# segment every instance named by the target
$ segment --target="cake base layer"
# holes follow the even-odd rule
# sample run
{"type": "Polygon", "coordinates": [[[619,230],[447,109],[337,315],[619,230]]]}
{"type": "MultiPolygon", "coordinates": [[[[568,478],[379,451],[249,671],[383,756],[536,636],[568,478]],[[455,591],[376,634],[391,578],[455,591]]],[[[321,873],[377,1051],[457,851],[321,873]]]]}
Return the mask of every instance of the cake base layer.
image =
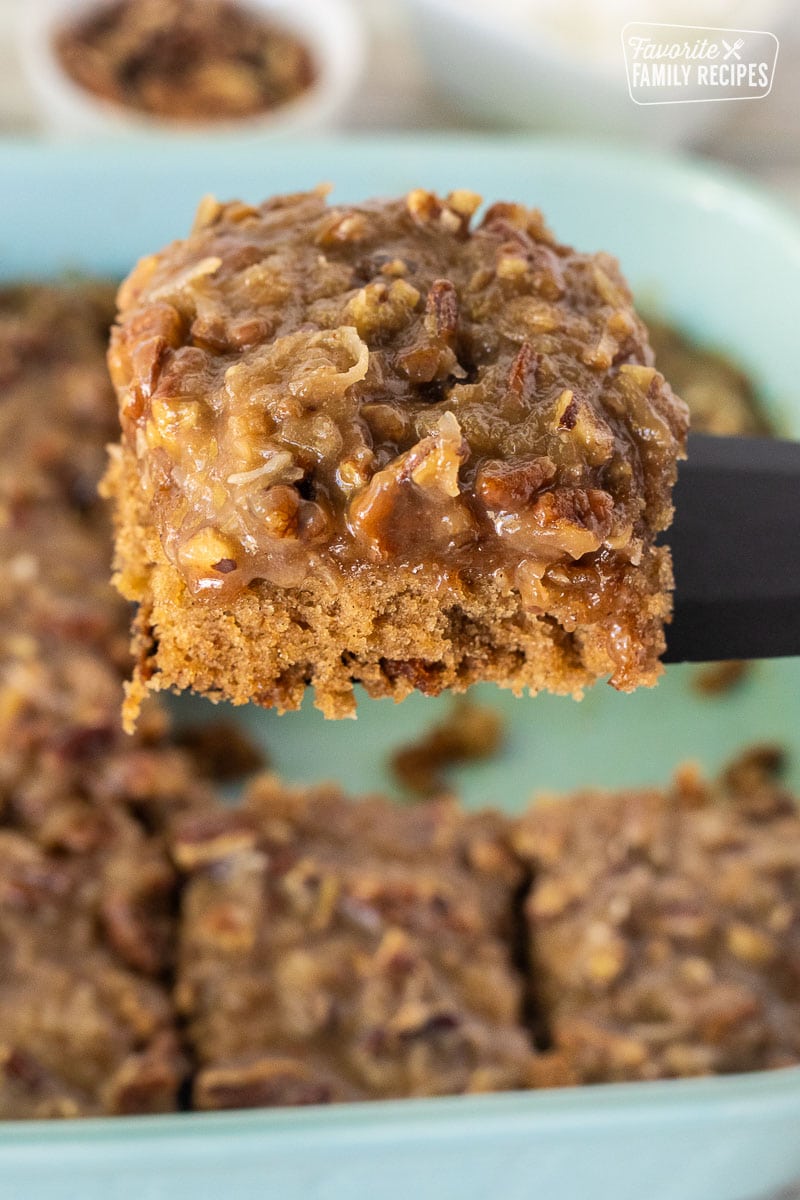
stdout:
{"type": "Polygon", "coordinates": [[[116,499],[117,539],[117,587],[140,606],[134,624],[135,675],[128,689],[125,718],[131,728],[146,691],[190,688],[214,700],[256,704],[284,711],[299,708],[307,685],[314,688],[316,705],[330,718],[355,716],[354,684],[360,684],[370,696],[402,699],[415,689],[432,696],[446,689],[458,692],[479,681],[490,681],[517,693],[547,691],[576,696],[604,675],[621,691],[655,683],[661,671],[658,656],[664,649],[663,623],[669,617],[672,576],[668,550],[652,546],[637,567],[628,567],[614,589],[614,614],[604,611],[602,598],[595,596],[597,611],[590,612],[586,594],[577,599],[562,623],[525,605],[519,592],[493,573],[467,580],[457,574],[374,563],[344,577],[332,572],[316,574],[298,588],[282,588],[259,581],[223,605],[192,596],[179,571],[168,561],[142,495],[135,456],[124,449],[113,458],[104,489],[116,499]],[[624,645],[615,645],[615,615],[623,628],[637,628],[638,654],[628,635],[624,645]]]}

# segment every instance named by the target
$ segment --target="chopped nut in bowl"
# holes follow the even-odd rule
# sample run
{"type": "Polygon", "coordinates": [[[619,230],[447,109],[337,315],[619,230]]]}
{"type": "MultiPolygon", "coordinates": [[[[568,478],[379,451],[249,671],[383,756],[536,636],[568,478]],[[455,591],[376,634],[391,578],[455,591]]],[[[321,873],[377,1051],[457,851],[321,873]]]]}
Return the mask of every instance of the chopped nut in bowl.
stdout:
{"type": "Polygon", "coordinates": [[[305,0],[301,3],[272,0],[49,0],[26,8],[19,27],[24,66],[48,127],[61,134],[223,131],[261,132],[309,129],[333,122],[357,84],[362,58],[362,32],[349,0],[305,0]]]}

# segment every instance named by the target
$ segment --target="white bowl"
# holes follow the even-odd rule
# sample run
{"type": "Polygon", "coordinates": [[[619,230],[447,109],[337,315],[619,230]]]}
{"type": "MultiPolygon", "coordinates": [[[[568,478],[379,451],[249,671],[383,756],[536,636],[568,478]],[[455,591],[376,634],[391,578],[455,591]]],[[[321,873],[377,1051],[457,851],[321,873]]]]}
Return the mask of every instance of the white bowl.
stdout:
{"type": "MultiPolygon", "coordinates": [[[[672,147],[701,139],[729,115],[729,103],[685,103],[637,106],[629,96],[620,35],[627,19],[647,20],[650,4],[628,6],[625,0],[591,9],[591,0],[585,0],[572,15],[573,40],[559,36],[544,12],[554,5],[539,5],[533,0],[517,0],[517,4],[451,0],[405,0],[414,19],[420,45],[433,78],[467,112],[481,120],[517,127],[637,140],[655,146],[672,147]],[[613,34],[613,51],[608,37],[593,55],[592,25],[600,22],[613,34]]],[[[758,27],[771,29],[787,5],[781,0],[764,0],[762,17],[772,23],[758,27]]],[[[676,18],[649,16],[652,20],[670,21],[676,18]]],[[[569,14],[564,11],[561,24],[567,27],[569,14]]],[[[720,19],[712,24],[734,23],[720,19]]]]}
{"type": "Polygon", "coordinates": [[[101,6],[102,0],[28,0],[17,19],[21,61],[47,132],[66,137],[86,137],[106,135],[176,134],[181,136],[274,133],[288,134],[331,127],[349,102],[361,77],[364,60],[364,30],[350,0],[245,0],[245,6],[269,17],[298,36],[309,48],[316,70],[314,83],[294,100],[262,114],[228,121],[198,122],[175,122],[141,113],[95,96],[72,80],[63,69],[54,50],[53,34],[74,18],[101,6]]]}

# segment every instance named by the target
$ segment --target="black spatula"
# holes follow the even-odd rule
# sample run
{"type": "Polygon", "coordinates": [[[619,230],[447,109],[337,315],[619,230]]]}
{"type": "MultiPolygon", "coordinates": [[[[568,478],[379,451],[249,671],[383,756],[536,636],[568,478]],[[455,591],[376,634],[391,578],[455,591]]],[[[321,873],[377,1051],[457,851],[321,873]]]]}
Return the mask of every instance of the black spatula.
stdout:
{"type": "Polygon", "coordinates": [[[800,655],[800,443],[763,438],[722,438],[696,434],[689,437],[687,461],[681,464],[675,494],[675,520],[664,539],[672,548],[676,584],[674,621],[668,628],[666,661],[707,661],[800,655]]]}

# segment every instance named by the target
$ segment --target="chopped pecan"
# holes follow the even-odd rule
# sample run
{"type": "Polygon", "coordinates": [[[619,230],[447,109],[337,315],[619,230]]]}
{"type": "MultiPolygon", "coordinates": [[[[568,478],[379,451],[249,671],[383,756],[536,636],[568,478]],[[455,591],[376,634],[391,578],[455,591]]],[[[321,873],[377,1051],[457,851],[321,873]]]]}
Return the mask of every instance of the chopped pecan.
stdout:
{"type": "Polygon", "coordinates": [[[368,235],[369,229],[367,218],[364,213],[352,210],[338,210],[334,209],[321,224],[315,238],[316,244],[324,247],[328,247],[355,242],[362,240],[368,235]]]}
{"type": "Polygon", "coordinates": [[[31,911],[44,904],[61,902],[73,886],[73,876],[66,865],[47,855],[22,835],[10,831],[0,830],[0,904],[31,911]]]}
{"type": "Polygon", "coordinates": [[[109,749],[117,737],[117,730],[108,723],[93,725],[77,725],[67,730],[57,738],[54,747],[56,754],[65,762],[78,762],[93,759],[109,749]]]}
{"type": "Polygon", "coordinates": [[[508,376],[507,383],[508,390],[516,396],[520,398],[531,395],[535,390],[537,379],[537,370],[542,358],[532,348],[530,342],[524,341],[512,363],[508,376]]]}
{"type": "Polygon", "coordinates": [[[355,495],[348,508],[348,521],[353,532],[367,543],[378,557],[385,558],[399,551],[420,554],[423,550],[421,522],[425,530],[425,539],[431,546],[464,544],[478,535],[474,518],[460,498],[459,470],[466,457],[466,446],[457,421],[452,413],[445,413],[440,419],[435,433],[423,438],[413,447],[374,475],[365,489],[355,495]]]}
{"type": "Polygon", "coordinates": [[[279,484],[264,491],[259,500],[259,514],[262,518],[265,530],[271,536],[279,539],[297,537],[301,499],[296,488],[285,484],[279,484]]]}
{"type": "Polygon", "coordinates": [[[175,743],[187,751],[200,774],[221,782],[232,781],[250,774],[266,765],[265,752],[237,725],[231,722],[216,720],[212,723],[196,726],[190,726],[177,730],[173,736],[175,743]]]}
{"type": "Polygon", "coordinates": [[[107,867],[100,902],[100,914],[108,941],[126,964],[147,974],[156,974],[165,968],[171,949],[172,928],[171,912],[175,879],[166,861],[152,858],[144,861],[123,862],[118,869],[113,862],[107,867]]]}
{"type": "Polygon", "coordinates": [[[396,334],[410,324],[421,298],[420,292],[403,278],[396,278],[390,284],[384,279],[367,283],[349,300],[345,310],[345,318],[352,322],[362,338],[380,338],[392,333],[396,334]]]}
{"type": "Polygon", "coordinates": [[[86,854],[97,850],[113,837],[113,824],[107,815],[85,802],[76,800],[55,805],[46,815],[38,833],[39,840],[46,849],[63,850],[75,854],[86,854]]]}
{"type": "Polygon", "coordinates": [[[610,460],[615,450],[614,435],[608,423],[584,397],[569,389],[565,389],[556,401],[555,412],[556,430],[574,446],[591,466],[601,466],[610,460]]]}
{"type": "Polygon", "coordinates": [[[521,508],[530,503],[531,499],[552,482],[556,474],[556,464],[546,455],[527,460],[512,462],[492,459],[482,465],[476,476],[476,491],[488,510],[513,510],[521,508]]]}
{"type": "Polygon", "coordinates": [[[502,741],[503,725],[500,715],[490,708],[462,700],[455,705],[443,721],[433,726],[425,737],[402,748],[392,755],[391,766],[396,777],[409,789],[421,795],[430,796],[447,789],[443,772],[449,765],[489,757],[497,752],[502,741]]]}
{"type": "Polygon", "coordinates": [[[613,518],[613,501],[610,495],[601,489],[589,489],[557,487],[549,491],[540,492],[536,500],[519,510],[495,512],[491,514],[495,528],[501,537],[507,537],[525,553],[542,564],[554,564],[564,556],[576,560],[599,549],[612,530],[613,518]]]}
{"type": "Polygon", "coordinates": [[[330,1103],[338,1097],[331,1082],[314,1075],[312,1071],[294,1058],[262,1058],[242,1065],[220,1066],[201,1070],[195,1080],[193,1095],[195,1106],[202,1110],[216,1110],[238,1108],[288,1106],[330,1103]]]}
{"type": "Polygon", "coordinates": [[[422,1003],[410,1003],[403,1006],[390,1023],[391,1032],[402,1041],[412,1041],[431,1038],[454,1031],[462,1025],[463,1019],[460,1013],[449,1008],[432,1007],[422,1003]]]}
{"type": "Polygon", "coordinates": [[[36,1057],[25,1049],[17,1046],[8,1046],[0,1043],[0,1080],[4,1075],[15,1083],[20,1085],[29,1093],[40,1092],[46,1084],[50,1075],[36,1057]]]}
{"type": "Polygon", "coordinates": [[[786,747],[776,743],[759,743],[744,750],[728,763],[721,777],[721,782],[733,791],[743,793],[763,783],[774,781],[785,771],[787,763],[786,747]]]}
{"type": "Polygon", "coordinates": [[[396,361],[399,368],[413,384],[427,384],[436,381],[443,381],[449,378],[463,378],[466,374],[459,365],[453,350],[441,342],[437,344],[423,342],[398,353],[396,361]]]}
{"type": "Polygon", "coordinates": [[[427,332],[433,337],[440,338],[447,346],[452,346],[458,327],[458,300],[454,284],[447,279],[437,279],[432,283],[427,296],[424,323],[427,332]]]}
{"type": "Polygon", "coordinates": [[[440,420],[435,434],[423,439],[407,453],[401,474],[403,479],[411,478],[415,484],[425,489],[437,490],[452,498],[459,495],[458,471],[468,457],[469,451],[457,421],[452,413],[445,413],[440,420]]]}
{"type": "Polygon", "coordinates": [[[491,204],[485,213],[478,228],[496,233],[509,231],[526,230],[529,216],[528,210],[522,205],[510,202],[500,201],[491,204]]]}
{"type": "Polygon", "coordinates": [[[209,526],[203,528],[182,543],[179,552],[180,562],[185,570],[191,574],[197,588],[219,587],[222,580],[215,580],[214,575],[220,576],[215,564],[225,560],[236,562],[242,551],[233,539],[214,527],[209,526]]]}
{"type": "Polygon", "coordinates": [[[143,397],[148,400],[155,391],[162,368],[170,348],[169,344],[165,338],[160,335],[137,343],[131,355],[133,368],[140,382],[139,386],[143,397]]]}
{"type": "Polygon", "coordinates": [[[467,193],[453,193],[445,202],[433,193],[418,188],[409,192],[406,198],[406,208],[415,223],[424,226],[435,222],[444,232],[464,236],[468,228],[471,215],[470,209],[472,201],[466,199],[467,193]]]}
{"type": "Polygon", "coordinates": [[[103,1090],[104,1110],[113,1115],[156,1114],[175,1111],[178,1090],[187,1072],[187,1066],[178,1048],[174,1034],[164,1030],[144,1051],[129,1055],[111,1076],[103,1090]]]}
{"type": "Polygon", "coordinates": [[[482,198],[479,194],[467,189],[455,189],[447,195],[447,204],[458,213],[469,220],[477,210],[482,202],[482,198]]]}
{"type": "Polygon", "coordinates": [[[236,809],[224,810],[216,809],[211,811],[186,814],[175,823],[171,845],[171,853],[177,865],[183,870],[189,871],[250,849],[256,845],[257,833],[254,823],[248,814],[236,809]]]}
{"type": "Polygon", "coordinates": [[[694,675],[692,681],[692,686],[695,691],[702,696],[709,697],[727,693],[739,687],[750,678],[750,665],[747,661],[735,660],[728,660],[723,662],[710,664],[698,670],[694,675]]]}

